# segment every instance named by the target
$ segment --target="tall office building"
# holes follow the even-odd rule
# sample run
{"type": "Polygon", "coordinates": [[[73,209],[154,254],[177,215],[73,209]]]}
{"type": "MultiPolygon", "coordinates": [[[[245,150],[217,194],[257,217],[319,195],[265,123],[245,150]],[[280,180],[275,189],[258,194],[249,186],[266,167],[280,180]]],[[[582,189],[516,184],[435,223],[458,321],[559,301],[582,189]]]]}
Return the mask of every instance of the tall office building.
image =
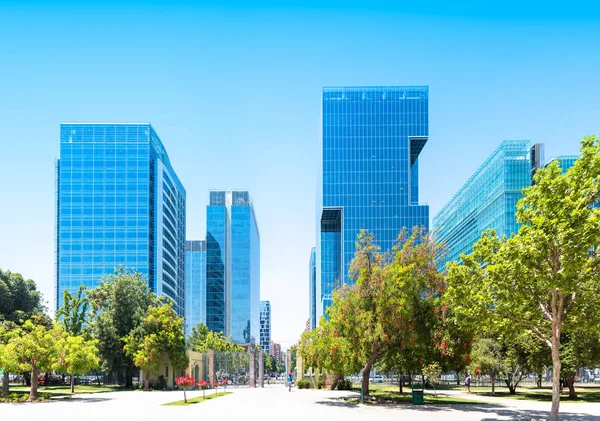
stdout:
{"type": "Polygon", "coordinates": [[[564,172],[571,168],[575,163],[576,160],[580,158],[580,155],[560,155],[548,161],[544,166],[548,165],[555,160],[559,162],[559,166],[562,170],[564,172]]]}
{"type": "Polygon", "coordinates": [[[272,341],[271,340],[270,347],[270,355],[274,358],[275,362],[283,362],[283,359],[281,351],[281,345],[272,341]]]}
{"type": "Polygon", "coordinates": [[[439,241],[445,245],[446,252],[438,267],[441,270],[445,268],[447,262],[459,260],[461,255],[471,253],[473,245],[487,228],[495,229],[497,235],[508,237],[517,231],[519,226],[515,215],[517,202],[523,197],[522,190],[532,185],[532,177],[543,164],[543,144],[532,145],[529,140],[508,140],[502,142],[498,147],[440,211],[433,219],[433,227],[439,241]]]}
{"type": "Polygon", "coordinates": [[[56,281],[55,296],[57,309],[63,302],[63,290],[75,293],[81,284],[89,288],[97,287],[103,275],[112,274],[117,267],[140,272],[146,277],[151,291],[172,299],[177,313],[184,317],[185,299],[185,248],[186,192],[171,165],[166,150],[150,123],[62,123],[60,129],[60,157],[56,163],[56,281]]]}
{"type": "Polygon", "coordinates": [[[260,344],[263,349],[265,353],[270,354],[271,332],[271,308],[270,301],[260,301],[260,344]]]}
{"type": "Polygon", "coordinates": [[[206,324],[206,241],[186,241],[185,273],[186,279],[186,293],[185,320],[186,334],[190,335],[192,331],[192,327],[196,326],[200,323],[206,324]]]}
{"type": "Polygon", "coordinates": [[[309,265],[309,320],[308,324],[309,330],[315,329],[316,325],[316,249],[314,246],[311,250],[309,265]]]}
{"type": "Polygon", "coordinates": [[[214,331],[220,331],[232,336],[233,341],[243,344],[253,344],[259,341],[260,265],[260,241],[257,223],[249,191],[210,191],[207,209],[207,227],[206,316],[207,326],[214,331]]]}
{"type": "Polygon", "coordinates": [[[417,226],[428,228],[429,206],[419,203],[418,188],[418,157],[428,139],[428,88],[424,86],[407,87],[346,87],[324,88],[322,94],[322,132],[320,148],[317,214],[317,248],[316,255],[317,269],[316,296],[317,302],[316,317],[322,316],[331,302],[331,295],[334,288],[349,281],[348,275],[349,265],[354,255],[356,237],[362,228],[375,234],[378,243],[383,250],[390,249],[402,229],[417,226]]]}

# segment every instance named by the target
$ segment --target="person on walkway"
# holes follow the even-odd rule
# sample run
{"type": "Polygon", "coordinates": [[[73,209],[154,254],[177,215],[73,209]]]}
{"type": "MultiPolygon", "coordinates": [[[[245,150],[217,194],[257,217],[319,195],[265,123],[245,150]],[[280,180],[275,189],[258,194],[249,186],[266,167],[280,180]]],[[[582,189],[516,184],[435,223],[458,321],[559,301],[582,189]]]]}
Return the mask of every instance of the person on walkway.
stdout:
{"type": "Polygon", "coordinates": [[[471,392],[470,388],[471,382],[471,376],[468,372],[467,374],[467,377],[465,379],[465,390],[469,393],[471,392]]]}
{"type": "Polygon", "coordinates": [[[292,373],[290,373],[287,378],[288,386],[290,392],[291,390],[292,383],[293,381],[293,377],[292,373]]]}

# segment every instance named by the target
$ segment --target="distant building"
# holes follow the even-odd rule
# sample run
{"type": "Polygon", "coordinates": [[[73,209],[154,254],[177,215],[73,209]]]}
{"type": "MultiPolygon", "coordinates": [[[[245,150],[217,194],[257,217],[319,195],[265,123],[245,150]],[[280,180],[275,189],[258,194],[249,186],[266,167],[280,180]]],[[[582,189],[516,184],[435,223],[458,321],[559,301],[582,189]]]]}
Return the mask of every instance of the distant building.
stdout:
{"type": "MultiPolygon", "coordinates": [[[[519,227],[516,218],[517,203],[523,196],[523,190],[533,184],[533,176],[540,167],[544,166],[544,144],[533,144],[527,140],[508,140],[502,142],[498,147],[440,211],[433,219],[433,228],[439,242],[444,244],[447,252],[439,265],[440,270],[445,268],[447,262],[460,260],[460,255],[472,253],[472,247],[486,229],[494,229],[497,235],[507,237],[518,231],[519,227]]],[[[559,156],[561,169],[566,170],[573,165],[578,156],[559,156]]]]}
{"type": "Polygon", "coordinates": [[[254,344],[260,340],[259,308],[260,304],[260,241],[256,218],[249,191],[210,191],[207,209],[207,259],[206,282],[207,286],[206,303],[206,319],[208,328],[214,331],[223,332],[227,336],[231,335],[234,342],[241,344],[254,344]]]}
{"type": "Polygon", "coordinates": [[[388,86],[384,87],[326,87],[322,93],[322,135],[320,149],[317,203],[316,294],[316,319],[323,315],[332,302],[332,291],[340,285],[351,282],[348,276],[350,262],[354,256],[357,234],[363,229],[373,232],[382,250],[390,250],[403,228],[410,230],[415,226],[429,228],[429,206],[419,203],[418,158],[428,139],[428,86],[388,86]]]}
{"type": "Polygon", "coordinates": [[[193,327],[201,323],[206,324],[206,241],[186,241],[186,305],[185,318],[186,334],[190,335],[193,327]]]}
{"type": "Polygon", "coordinates": [[[311,330],[316,327],[316,308],[317,304],[316,295],[316,249],[314,246],[311,250],[309,265],[309,329],[311,330]]]}
{"type": "Polygon", "coordinates": [[[266,353],[270,355],[271,333],[271,306],[269,301],[260,301],[260,344],[266,353]]]}
{"type": "Polygon", "coordinates": [[[149,123],[62,123],[60,127],[60,157],[56,163],[56,287],[55,292],[56,308],[62,307],[64,290],[75,293],[82,284],[91,289],[98,286],[103,276],[113,273],[116,267],[139,272],[146,277],[150,290],[156,294],[170,298],[178,315],[185,316],[185,262],[186,192],[171,164],[166,151],[157,134],[149,123]]]}
{"type": "Polygon", "coordinates": [[[270,355],[274,358],[275,362],[283,362],[283,357],[281,351],[281,345],[272,341],[271,340],[270,347],[270,355]]]}

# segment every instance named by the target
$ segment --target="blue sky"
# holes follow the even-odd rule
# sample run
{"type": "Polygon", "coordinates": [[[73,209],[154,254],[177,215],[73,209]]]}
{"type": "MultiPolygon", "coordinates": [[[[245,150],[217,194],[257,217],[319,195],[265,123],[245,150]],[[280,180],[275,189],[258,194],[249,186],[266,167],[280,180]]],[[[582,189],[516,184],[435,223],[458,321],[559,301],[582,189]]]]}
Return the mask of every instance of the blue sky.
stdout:
{"type": "Polygon", "coordinates": [[[503,139],[529,139],[546,144],[546,157],[577,152],[581,136],[600,132],[600,7],[589,1],[554,2],[550,1],[401,1],[333,2],[327,1],[281,2],[165,2],[0,2],[0,199],[0,266],[35,279],[49,301],[54,287],[54,159],[57,155],[60,121],[151,121],[166,147],[172,163],[188,192],[187,230],[189,239],[204,239],[207,189],[249,188],[253,194],[261,236],[261,298],[272,300],[273,337],[287,347],[303,330],[308,311],[308,264],[310,249],[315,243],[315,194],[321,87],[333,85],[430,85],[430,140],[422,152],[420,164],[420,200],[430,203],[432,217],[503,139]]]}

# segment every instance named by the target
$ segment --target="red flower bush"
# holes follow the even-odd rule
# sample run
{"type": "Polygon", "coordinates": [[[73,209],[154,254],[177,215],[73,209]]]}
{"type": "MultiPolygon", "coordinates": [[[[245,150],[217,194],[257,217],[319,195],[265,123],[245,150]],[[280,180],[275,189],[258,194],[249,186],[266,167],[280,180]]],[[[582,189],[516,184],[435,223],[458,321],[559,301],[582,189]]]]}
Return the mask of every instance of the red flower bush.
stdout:
{"type": "Polygon", "coordinates": [[[216,381],[212,381],[212,386],[213,388],[217,388],[219,385],[220,384],[216,381]]]}
{"type": "Polygon", "coordinates": [[[179,377],[175,379],[175,383],[179,386],[183,388],[192,388],[195,383],[195,379],[192,377],[186,374],[186,375],[179,377]]]}
{"type": "Polygon", "coordinates": [[[198,388],[203,390],[208,389],[209,386],[207,381],[205,380],[201,380],[201,381],[197,383],[198,388]]]}
{"type": "Polygon", "coordinates": [[[187,403],[187,399],[186,394],[185,392],[186,388],[192,388],[195,383],[195,379],[187,374],[186,375],[176,378],[175,381],[176,384],[183,389],[184,393],[184,402],[187,403]]]}

